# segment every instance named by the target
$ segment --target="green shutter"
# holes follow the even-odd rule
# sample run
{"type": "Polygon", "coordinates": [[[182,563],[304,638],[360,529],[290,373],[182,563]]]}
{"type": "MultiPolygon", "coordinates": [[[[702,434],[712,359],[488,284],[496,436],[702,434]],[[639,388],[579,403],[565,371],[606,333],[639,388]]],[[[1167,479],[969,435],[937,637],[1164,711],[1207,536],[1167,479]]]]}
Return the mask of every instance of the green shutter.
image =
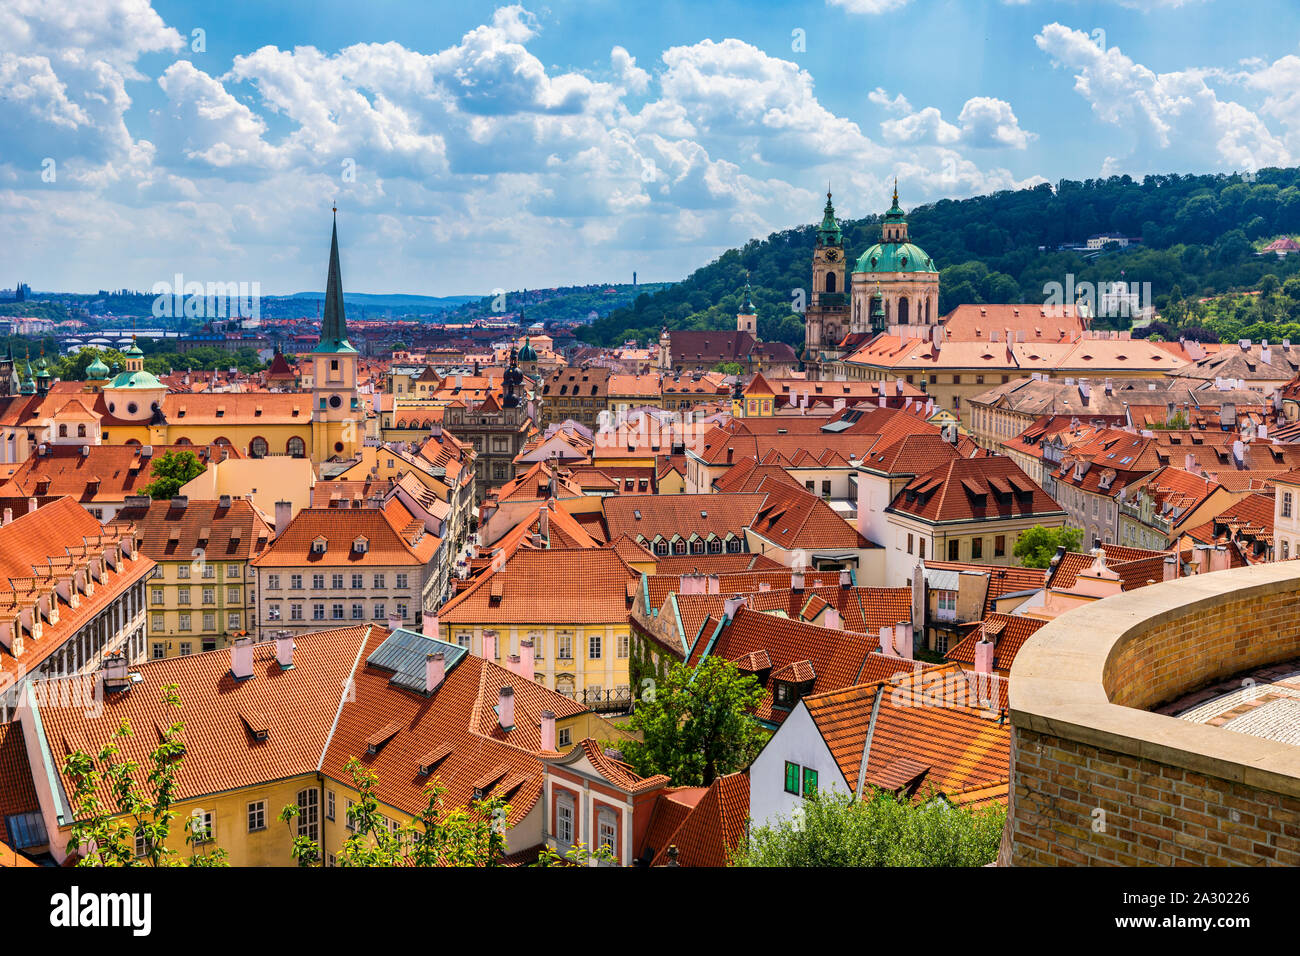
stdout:
{"type": "Polygon", "coordinates": [[[815,769],[809,768],[804,768],[803,773],[803,795],[805,798],[810,797],[816,793],[818,782],[818,773],[815,769]]]}
{"type": "Polygon", "coordinates": [[[800,767],[793,763],[787,761],[785,764],[785,790],[790,793],[797,795],[799,794],[800,778],[800,767]]]}

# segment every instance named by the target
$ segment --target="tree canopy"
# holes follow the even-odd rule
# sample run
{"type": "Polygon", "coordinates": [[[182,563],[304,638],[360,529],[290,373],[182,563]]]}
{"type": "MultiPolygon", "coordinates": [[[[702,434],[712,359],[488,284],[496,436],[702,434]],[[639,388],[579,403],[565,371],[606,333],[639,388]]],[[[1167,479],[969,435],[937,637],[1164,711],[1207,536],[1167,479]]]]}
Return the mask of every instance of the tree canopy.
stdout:
{"type": "Polygon", "coordinates": [[[1081,529],[1065,527],[1048,528],[1038,524],[1022,533],[1015,543],[1013,550],[1014,556],[1020,559],[1022,566],[1032,568],[1047,568],[1058,549],[1063,546],[1069,551],[1078,551],[1081,545],[1083,533],[1081,529]]]}
{"type": "Polygon", "coordinates": [[[167,452],[153,460],[151,468],[152,481],[143,488],[143,492],[155,500],[168,499],[176,496],[184,485],[204,472],[206,468],[191,451],[180,451],[178,452],[167,452]]]}
{"type": "Polygon", "coordinates": [[[695,670],[683,663],[673,664],[662,681],[652,681],[628,721],[628,728],[641,734],[642,740],[621,740],[617,745],[625,760],[641,775],[667,774],[677,786],[706,786],[719,776],[745,769],[757,755],[766,737],[752,714],[765,692],[755,677],[742,674],[734,663],[709,655],[695,670]]]}
{"type": "Polygon", "coordinates": [[[748,843],[733,849],[732,866],[763,867],[970,866],[983,866],[995,860],[1005,820],[1005,808],[995,807],[971,812],[937,797],[917,805],[886,792],[872,791],[862,802],[839,790],[819,793],[805,800],[795,815],[752,830],[748,843]]]}

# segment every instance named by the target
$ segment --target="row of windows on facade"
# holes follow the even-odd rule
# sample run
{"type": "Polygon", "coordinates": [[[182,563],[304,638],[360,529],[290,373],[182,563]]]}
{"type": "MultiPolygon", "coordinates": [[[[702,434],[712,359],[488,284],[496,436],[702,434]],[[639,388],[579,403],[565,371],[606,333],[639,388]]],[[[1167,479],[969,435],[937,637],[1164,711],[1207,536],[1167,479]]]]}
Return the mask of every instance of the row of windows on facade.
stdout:
{"type": "MultiPolygon", "coordinates": [[[[916,553],[921,560],[926,558],[926,539],[922,537],[914,537],[913,533],[908,533],[906,545],[907,554],[916,553]]],[[[984,556],[984,538],[971,538],[970,561],[981,560],[984,556]]],[[[947,543],[947,561],[961,561],[960,550],[961,539],[949,539],[947,543]]],[[[996,535],[994,539],[992,553],[995,558],[1005,557],[1007,544],[1005,535],[996,535]]]]}
{"type": "MultiPolygon", "coordinates": [[[[197,570],[203,579],[214,579],[218,576],[220,565],[216,564],[210,564],[200,558],[188,564],[175,564],[176,577],[181,580],[190,579],[197,570]]],[[[240,564],[227,564],[225,574],[226,579],[237,579],[241,577],[240,564]]],[[[151,576],[155,578],[165,578],[167,564],[160,563],[155,566],[151,576]]],[[[253,569],[249,567],[249,576],[253,576],[253,569]]]]}
{"type": "MultiPolygon", "coordinates": [[[[335,573],[330,576],[330,590],[347,590],[348,575],[343,573],[335,573]]],[[[311,588],[315,591],[326,591],[326,575],[322,573],[311,575],[311,588]]],[[[387,574],[381,572],[372,574],[372,589],[387,589],[387,574]]],[[[281,590],[282,575],[277,573],[267,574],[267,590],[281,590]]],[[[304,574],[289,574],[289,590],[302,590],[304,586],[304,574]]],[[[350,590],[363,590],[364,586],[364,573],[351,573],[350,578],[350,590]]],[[[396,573],[394,586],[398,591],[409,588],[409,573],[396,573]]]]}
{"type": "MultiPolygon", "coordinates": [[[[724,552],[724,543],[720,538],[707,541],[700,539],[689,541],[679,539],[673,542],[658,540],[653,543],[653,550],[656,555],[665,556],[671,553],[676,555],[697,554],[719,554],[724,552]]],[[[733,538],[725,541],[725,552],[730,553],[741,553],[744,549],[744,542],[738,538],[733,538]]]]}
{"type": "MultiPolygon", "coordinates": [[[[311,607],[311,621],[346,620],[346,606],[342,603],[334,603],[329,606],[329,614],[327,618],[325,603],[314,603],[311,607]]],[[[304,605],[300,603],[290,603],[288,620],[295,621],[304,620],[304,605]]],[[[266,617],[267,621],[279,621],[283,619],[283,610],[279,604],[268,604],[266,617]]],[[[374,603],[371,620],[382,621],[387,620],[386,603],[374,603]]],[[[408,602],[394,602],[394,613],[400,619],[407,620],[410,615],[408,602]]],[[[364,604],[358,602],[351,605],[351,620],[366,620],[364,604]]]]}
{"type": "MultiPolygon", "coordinates": [[[[176,592],[178,604],[187,605],[193,603],[192,598],[191,587],[179,587],[176,592]]],[[[216,588],[201,588],[202,605],[216,604],[216,588]]],[[[241,600],[240,587],[229,587],[226,596],[227,603],[238,604],[241,600]]],[[[165,593],[163,589],[153,588],[151,594],[151,603],[157,605],[165,603],[165,593]]]]}
{"type": "MultiPolygon", "coordinates": [[[[192,615],[186,612],[180,612],[177,618],[177,631],[192,631],[192,615]]],[[[202,616],[202,631],[210,632],[215,630],[217,617],[214,612],[205,612],[202,616]]],[[[228,630],[238,630],[241,625],[241,614],[237,612],[229,612],[226,619],[228,630]]],[[[160,634],[166,629],[165,616],[156,613],[152,620],[152,629],[155,634],[160,634]]]]}
{"type": "MultiPolygon", "coordinates": [[[[556,637],[557,659],[566,660],[573,660],[573,634],[558,634],[556,637]]],[[[591,633],[588,637],[588,659],[598,660],[602,658],[603,648],[603,635],[591,633]]],[[[616,635],[616,657],[625,660],[629,655],[630,637],[625,634],[616,635]]],[[[458,632],[456,636],[457,645],[468,649],[471,644],[471,634],[467,632],[458,632]]],[[[534,659],[542,659],[545,646],[543,642],[534,638],[534,659]]],[[[496,659],[500,659],[502,651],[501,642],[497,642],[496,659]]]]}

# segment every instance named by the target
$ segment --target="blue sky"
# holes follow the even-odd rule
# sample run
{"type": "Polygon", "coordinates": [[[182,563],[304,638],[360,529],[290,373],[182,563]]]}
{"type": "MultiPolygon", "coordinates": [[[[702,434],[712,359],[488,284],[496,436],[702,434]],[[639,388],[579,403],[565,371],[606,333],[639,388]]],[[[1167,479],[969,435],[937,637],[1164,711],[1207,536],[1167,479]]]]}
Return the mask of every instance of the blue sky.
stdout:
{"type": "Polygon", "coordinates": [[[187,281],[257,281],[268,295],[322,287],[332,201],[338,201],[345,284],[350,291],[450,294],[601,281],[674,279],[752,237],[818,218],[828,180],[842,217],[881,211],[896,175],[905,205],[1049,181],[1123,173],[1228,171],[1296,164],[1300,149],[1300,5],[1277,0],[1243,4],[1229,0],[814,0],[798,3],[577,0],[517,5],[465,2],[247,2],[6,0],[0,11],[0,246],[4,286],[20,278],[38,289],[148,288],[181,273],[187,281]]]}

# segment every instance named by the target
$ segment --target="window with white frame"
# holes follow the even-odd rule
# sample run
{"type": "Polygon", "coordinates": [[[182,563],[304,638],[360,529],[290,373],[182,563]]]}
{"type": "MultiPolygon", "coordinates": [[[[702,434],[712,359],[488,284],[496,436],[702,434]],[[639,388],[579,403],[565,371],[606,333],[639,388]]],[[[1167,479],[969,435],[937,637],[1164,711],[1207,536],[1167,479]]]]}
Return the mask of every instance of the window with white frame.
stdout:
{"type": "Polygon", "coordinates": [[[559,842],[566,845],[574,843],[574,804],[573,797],[567,793],[560,793],[556,800],[556,825],[555,836],[559,842]]]}
{"type": "Polygon", "coordinates": [[[266,829],[266,805],[265,801],[248,802],[247,808],[248,832],[254,832],[266,829]]]}

